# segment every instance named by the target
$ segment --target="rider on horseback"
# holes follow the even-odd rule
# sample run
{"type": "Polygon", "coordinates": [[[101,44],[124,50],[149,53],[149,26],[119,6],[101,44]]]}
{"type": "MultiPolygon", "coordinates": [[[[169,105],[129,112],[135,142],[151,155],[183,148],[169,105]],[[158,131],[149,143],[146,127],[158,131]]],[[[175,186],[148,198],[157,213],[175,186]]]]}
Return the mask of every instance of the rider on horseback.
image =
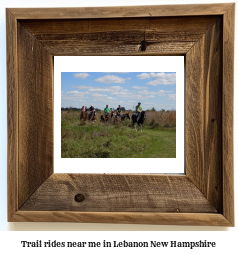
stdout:
{"type": "Polygon", "coordinates": [[[137,122],[139,120],[140,114],[142,111],[142,107],[140,106],[141,104],[139,101],[138,104],[136,107],[136,111],[135,116],[137,118],[137,122]]]}
{"type": "Polygon", "coordinates": [[[116,112],[116,116],[115,114],[116,117],[121,115],[122,111],[121,106],[119,105],[116,112]]]}
{"type": "Polygon", "coordinates": [[[79,119],[82,120],[84,116],[85,112],[85,106],[82,106],[81,113],[80,111],[79,119]]]}
{"type": "Polygon", "coordinates": [[[92,115],[93,113],[95,116],[95,109],[91,103],[91,105],[89,109],[90,113],[89,114],[89,120],[92,115]]]}
{"type": "Polygon", "coordinates": [[[107,104],[105,109],[104,107],[105,120],[106,119],[108,118],[108,115],[110,112],[111,111],[110,108],[109,109],[107,104]]]}

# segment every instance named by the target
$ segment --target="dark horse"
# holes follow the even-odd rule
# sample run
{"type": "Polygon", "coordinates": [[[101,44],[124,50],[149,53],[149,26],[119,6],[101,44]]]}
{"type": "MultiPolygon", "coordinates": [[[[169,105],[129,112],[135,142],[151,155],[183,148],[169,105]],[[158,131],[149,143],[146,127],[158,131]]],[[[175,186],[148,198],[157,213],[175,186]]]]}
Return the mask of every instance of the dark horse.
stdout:
{"type": "Polygon", "coordinates": [[[132,117],[133,122],[133,126],[137,132],[136,127],[136,122],[138,125],[138,127],[139,125],[142,133],[142,126],[145,120],[146,116],[146,112],[144,111],[143,111],[138,115],[140,116],[136,116],[134,113],[132,117]]]}
{"type": "Polygon", "coordinates": [[[122,122],[120,123],[124,122],[127,117],[130,121],[131,118],[129,114],[130,113],[124,113],[126,114],[118,115],[117,115],[115,119],[116,121],[119,120],[122,122]]]}
{"type": "Polygon", "coordinates": [[[88,121],[93,121],[91,122],[96,121],[96,111],[91,111],[88,115],[88,121]]]}

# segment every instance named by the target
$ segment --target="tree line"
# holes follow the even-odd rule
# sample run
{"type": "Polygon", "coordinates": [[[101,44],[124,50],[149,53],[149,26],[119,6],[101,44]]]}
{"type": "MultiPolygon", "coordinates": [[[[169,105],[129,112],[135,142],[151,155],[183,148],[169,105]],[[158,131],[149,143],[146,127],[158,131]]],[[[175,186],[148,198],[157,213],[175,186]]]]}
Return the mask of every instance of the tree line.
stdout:
{"type": "MultiPolygon", "coordinates": [[[[68,110],[77,111],[81,111],[81,108],[71,107],[61,107],[61,111],[70,111],[68,110]]],[[[153,106],[152,109],[147,109],[146,111],[148,112],[153,111],[151,112],[156,111],[157,111],[153,106]]],[[[174,110],[168,110],[162,109],[158,111],[165,112],[176,111],[174,110]]],[[[126,110],[125,107],[121,107],[122,111],[127,111],[131,110],[132,109],[128,109],[126,110]]],[[[103,109],[95,108],[95,111],[103,111],[103,109]]],[[[111,110],[116,110],[116,108],[111,108],[111,110]]]]}
{"type": "MultiPolygon", "coordinates": [[[[71,109],[73,111],[81,111],[81,108],[71,107],[65,107],[67,108],[61,107],[61,111],[69,111],[71,109]]],[[[104,109],[95,108],[95,111],[103,111],[104,109]]],[[[126,111],[125,107],[121,107],[122,111],[126,111]]],[[[111,108],[111,110],[116,110],[116,108],[111,108]]]]}

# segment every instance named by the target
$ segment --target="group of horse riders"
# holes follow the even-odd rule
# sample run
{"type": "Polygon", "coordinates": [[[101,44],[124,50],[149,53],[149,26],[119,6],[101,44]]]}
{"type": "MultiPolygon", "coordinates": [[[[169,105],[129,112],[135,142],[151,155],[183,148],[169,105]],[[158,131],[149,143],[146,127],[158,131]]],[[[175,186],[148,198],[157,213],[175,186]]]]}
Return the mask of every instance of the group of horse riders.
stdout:
{"type": "Polygon", "coordinates": [[[82,106],[81,113],[83,114],[87,113],[85,114],[88,114],[88,119],[89,119],[94,116],[96,115],[96,113],[95,109],[92,104],[91,104],[90,108],[87,108],[87,106],[82,106]]]}
{"type": "MultiPolygon", "coordinates": [[[[142,107],[140,102],[139,101],[137,107],[136,105],[136,110],[135,115],[138,120],[140,116],[140,114],[142,111],[142,107]]],[[[115,118],[120,117],[122,114],[122,109],[120,105],[118,105],[118,108],[116,110],[115,118]]],[[[112,111],[111,110],[108,106],[107,104],[106,107],[104,109],[104,114],[106,119],[108,118],[108,114],[112,111]]]]}
{"type": "MultiPolygon", "coordinates": [[[[107,104],[106,107],[105,106],[104,111],[105,119],[107,119],[109,114],[111,111],[111,110],[108,106],[107,104]]],[[[115,118],[119,117],[122,113],[122,109],[120,105],[119,105],[117,109],[116,108],[115,118]]]]}
{"type": "MultiPolygon", "coordinates": [[[[83,118],[83,115],[88,115],[88,119],[95,116],[96,114],[95,108],[94,108],[92,104],[91,105],[88,109],[87,106],[83,106],[81,110],[81,114],[82,114],[80,118],[83,118]]],[[[142,111],[142,107],[140,102],[137,103],[139,104],[135,107],[136,111],[133,117],[135,117],[135,121],[138,121],[139,117],[140,119],[140,114],[142,111]]],[[[122,113],[122,109],[120,105],[119,104],[117,110],[116,108],[115,118],[125,116],[122,113]]],[[[106,107],[104,109],[104,114],[105,120],[108,120],[108,117],[111,112],[111,109],[110,109],[107,104],[106,107]]],[[[128,114],[128,118],[130,118],[129,116],[128,114]]]]}

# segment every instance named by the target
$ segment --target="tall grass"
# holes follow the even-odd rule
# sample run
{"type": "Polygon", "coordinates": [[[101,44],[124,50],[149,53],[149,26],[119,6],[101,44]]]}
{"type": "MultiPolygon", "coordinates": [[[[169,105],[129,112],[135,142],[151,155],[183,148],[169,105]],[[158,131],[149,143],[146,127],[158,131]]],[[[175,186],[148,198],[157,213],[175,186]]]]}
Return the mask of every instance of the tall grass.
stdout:
{"type": "Polygon", "coordinates": [[[144,132],[137,132],[132,128],[129,127],[132,126],[131,120],[126,120],[122,126],[119,122],[115,123],[110,122],[104,123],[99,122],[100,114],[98,114],[98,119],[95,123],[80,121],[79,116],[80,112],[62,112],[61,127],[61,157],[64,158],[138,158],[142,157],[149,158],[174,158],[176,155],[176,131],[161,131],[156,129],[170,128],[170,127],[176,126],[175,112],[147,112],[146,123],[145,122],[144,132]],[[149,131],[148,129],[155,129],[149,131]]]}
{"type": "Polygon", "coordinates": [[[116,128],[114,126],[107,124],[103,124],[97,123],[93,125],[80,125],[70,126],[67,124],[67,120],[62,120],[61,131],[61,157],[68,158],[117,158],[138,157],[145,148],[149,148],[151,143],[153,139],[147,135],[143,133],[137,133],[130,128],[126,127],[116,128]]]}
{"type": "Polygon", "coordinates": [[[161,129],[168,128],[176,128],[176,111],[170,111],[166,112],[160,111],[149,111],[151,112],[146,112],[146,119],[145,124],[146,126],[150,126],[150,128],[163,128],[161,129]]]}

